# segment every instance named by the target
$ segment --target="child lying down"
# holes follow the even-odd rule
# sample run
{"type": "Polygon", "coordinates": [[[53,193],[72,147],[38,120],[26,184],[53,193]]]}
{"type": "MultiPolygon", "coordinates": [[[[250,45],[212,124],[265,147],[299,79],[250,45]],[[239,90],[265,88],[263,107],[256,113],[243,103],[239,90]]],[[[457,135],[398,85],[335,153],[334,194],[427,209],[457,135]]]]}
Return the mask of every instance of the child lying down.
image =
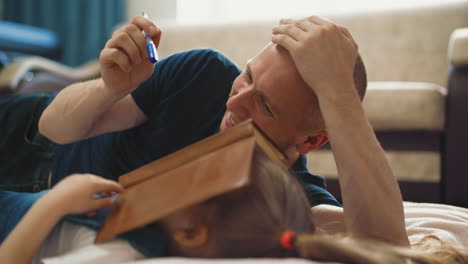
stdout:
{"type": "MultiPolygon", "coordinates": [[[[302,188],[294,177],[258,152],[254,157],[250,184],[239,189],[221,194],[200,203],[173,213],[146,227],[149,232],[162,233],[167,240],[154,240],[167,249],[162,256],[175,256],[195,258],[301,258],[318,261],[330,261],[348,263],[403,263],[407,260],[412,260],[416,263],[467,263],[468,213],[466,209],[446,206],[432,206],[440,212],[453,214],[444,220],[435,213],[424,218],[424,212],[432,212],[421,206],[409,203],[406,210],[408,231],[412,242],[412,247],[395,246],[390,243],[357,236],[351,236],[345,233],[327,234],[315,226],[309,205],[302,188]],[[458,225],[459,229],[458,244],[456,234],[452,236],[442,233],[440,238],[431,234],[431,222],[436,223],[440,229],[447,228],[447,233],[456,233],[451,227],[458,225]]],[[[2,263],[51,263],[121,263],[145,258],[145,254],[135,249],[130,241],[115,239],[105,243],[93,245],[95,231],[62,219],[67,214],[85,213],[109,206],[113,203],[109,198],[92,199],[92,194],[119,192],[123,190],[119,184],[93,175],[73,175],[66,178],[47,193],[39,194],[0,192],[0,207],[2,218],[2,244],[0,250],[0,259],[2,263]],[[21,209],[23,200],[25,204],[34,203],[31,208],[6,238],[7,230],[16,224],[10,222],[15,218],[14,211],[21,209]]]]}

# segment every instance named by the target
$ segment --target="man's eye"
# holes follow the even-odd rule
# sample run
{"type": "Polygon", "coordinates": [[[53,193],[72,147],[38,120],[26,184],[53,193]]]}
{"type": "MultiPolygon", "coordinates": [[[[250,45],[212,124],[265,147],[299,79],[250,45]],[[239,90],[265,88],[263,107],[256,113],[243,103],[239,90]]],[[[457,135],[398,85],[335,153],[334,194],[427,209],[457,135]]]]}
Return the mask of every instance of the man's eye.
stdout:
{"type": "Polygon", "coordinates": [[[252,83],[252,79],[250,75],[246,72],[245,71],[244,76],[245,80],[249,83],[252,83]]]}
{"type": "Polygon", "coordinates": [[[265,109],[269,114],[272,114],[272,111],[271,110],[266,103],[262,102],[265,109]]]}
{"type": "Polygon", "coordinates": [[[264,99],[259,96],[258,98],[259,104],[261,104],[264,109],[268,114],[272,116],[273,114],[270,108],[266,102],[265,103],[264,99]]]}

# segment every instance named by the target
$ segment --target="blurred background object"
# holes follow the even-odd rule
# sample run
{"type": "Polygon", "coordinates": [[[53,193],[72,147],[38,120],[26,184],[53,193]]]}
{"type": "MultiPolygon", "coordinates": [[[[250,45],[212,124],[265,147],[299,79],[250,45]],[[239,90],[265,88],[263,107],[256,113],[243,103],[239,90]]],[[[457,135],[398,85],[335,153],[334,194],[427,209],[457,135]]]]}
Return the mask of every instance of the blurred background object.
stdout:
{"type": "Polygon", "coordinates": [[[251,22],[262,20],[269,20],[287,17],[303,17],[313,15],[321,15],[328,16],[332,14],[348,14],[358,12],[379,11],[393,9],[403,9],[438,4],[445,4],[459,2],[463,0],[355,0],[351,1],[347,0],[329,0],[325,1],[313,0],[202,0],[126,0],[127,20],[132,17],[143,9],[147,11],[151,17],[161,24],[209,24],[251,22]]]}
{"type": "Polygon", "coordinates": [[[7,94],[14,92],[55,92],[67,85],[74,82],[89,79],[99,75],[99,66],[97,60],[100,52],[116,26],[122,23],[125,19],[125,0],[1,0],[0,5],[0,93],[7,94]]]}
{"type": "MultiPolygon", "coordinates": [[[[57,49],[55,54],[46,54],[23,49],[29,45],[25,43],[18,47],[21,52],[44,56],[52,58],[69,66],[77,66],[89,61],[98,57],[100,51],[110,36],[116,25],[123,22],[125,18],[125,0],[68,0],[2,0],[1,15],[1,20],[26,25],[37,27],[42,29],[51,30],[47,33],[43,33],[39,28],[36,33],[39,37],[44,34],[50,39],[55,37],[55,41],[51,42],[52,46],[60,43],[61,49],[57,49]]],[[[0,50],[15,51],[3,46],[4,43],[1,35],[10,33],[14,35],[16,29],[26,30],[28,28],[18,25],[18,27],[9,27],[9,29],[1,28],[0,35],[0,50]]],[[[30,41],[30,45],[35,45],[34,40],[29,40],[30,34],[21,34],[17,36],[17,41],[30,41]]]]}

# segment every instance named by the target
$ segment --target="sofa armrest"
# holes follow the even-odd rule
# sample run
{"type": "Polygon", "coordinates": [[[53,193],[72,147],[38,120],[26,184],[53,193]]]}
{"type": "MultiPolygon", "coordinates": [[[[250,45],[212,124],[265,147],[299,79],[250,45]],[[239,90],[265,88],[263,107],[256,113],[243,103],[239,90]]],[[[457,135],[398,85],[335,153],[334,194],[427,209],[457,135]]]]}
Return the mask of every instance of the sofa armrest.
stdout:
{"type": "Polygon", "coordinates": [[[451,35],[449,43],[448,54],[448,58],[451,65],[459,66],[462,65],[468,65],[468,28],[462,28],[454,31],[451,35]]]}
{"type": "Polygon", "coordinates": [[[74,68],[70,67],[42,57],[25,57],[11,63],[0,72],[0,89],[10,90],[14,91],[19,85],[28,72],[45,72],[57,75],[58,77],[65,78],[76,81],[82,81],[97,77],[100,75],[100,69],[99,60],[92,61],[82,66],[74,68]]]}
{"type": "Polygon", "coordinates": [[[468,196],[466,192],[466,186],[468,186],[468,106],[466,102],[468,101],[468,28],[455,30],[451,37],[449,51],[449,59],[451,64],[449,69],[448,90],[446,101],[446,115],[445,134],[443,160],[443,177],[445,202],[451,204],[468,207],[468,196]]]}

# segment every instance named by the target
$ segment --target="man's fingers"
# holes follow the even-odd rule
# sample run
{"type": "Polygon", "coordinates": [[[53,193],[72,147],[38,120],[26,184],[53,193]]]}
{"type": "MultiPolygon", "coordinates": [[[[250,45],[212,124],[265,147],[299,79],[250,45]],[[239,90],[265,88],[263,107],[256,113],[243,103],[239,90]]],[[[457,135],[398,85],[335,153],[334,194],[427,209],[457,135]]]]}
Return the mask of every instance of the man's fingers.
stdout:
{"type": "Polygon", "coordinates": [[[303,31],[303,30],[292,24],[284,24],[280,25],[273,27],[272,32],[274,34],[284,34],[289,36],[295,40],[298,41],[307,33],[303,31]]]}
{"type": "Polygon", "coordinates": [[[120,50],[125,53],[132,63],[139,64],[142,62],[142,58],[141,54],[143,54],[142,50],[146,46],[138,46],[133,40],[128,33],[129,32],[120,32],[115,35],[112,39],[108,41],[107,47],[110,48],[116,48],[120,50]]]}
{"type": "Polygon", "coordinates": [[[307,17],[306,20],[311,22],[317,25],[321,25],[326,26],[324,25],[336,24],[331,21],[327,19],[317,16],[309,16],[311,17],[307,17]]]}
{"type": "Polygon", "coordinates": [[[349,38],[353,39],[352,38],[352,35],[351,34],[347,28],[337,24],[337,26],[342,33],[349,38]]]}
{"type": "Polygon", "coordinates": [[[159,28],[154,28],[154,30],[153,31],[157,33],[153,33],[149,36],[151,36],[156,48],[158,48],[162,34],[162,30],[159,28]]]}
{"type": "Polygon", "coordinates": [[[280,19],[280,24],[291,24],[296,20],[292,19],[284,18],[285,19],[280,19]]]}
{"type": "Polygon", "coordinates": [[[346,27],[336,24],[336,28],[337,27],[339,31],[346,40],[353,45],[356,51],[358,50],[358,46],[351,34],[349,30],[346,27]]]}
{"type": "Polygon", "coordinates": [[[152,21],[142,16],[135,16],[130,23],[136,25],[140,30],[146,32],[152,39],[156,47],[158,47],[160,40],[162,32],[152,21]]]}
{"type": "Polygon", "coordinates": [[[273,32],[279,34],[288,34],[296,40],[300,40],[296,36],[300,35],[296,32],[293,32],[292,28],[298,28],[305,32],[312,32],[315,30],[320,29],[324,32],[334,32],[342,35],[349,40],[354,42],[352,35],[346,27],[339,25],[325,18],[320,17],[316,16],[311,16],[304,19],[280,19],[280,25],[275,27],[274,28],[273,32]]]}
{"type": "Polygon", "coordinates": [[[140,29],[135,25],[131,24],[130,24],[126,26],[126,33],[127,33],[138,48],[141,56],[143,58],[145,58],[146,54],[146,41],[144,36],[140,29]]]}
{"type": "Polygon", "coordinates": [[[333,22],[327,19],[317,16],[311,16],[304,19],[280,19],[280,24],[293,24],[297,21],[306,20],[313,23],[317,25],[326,25],[331,23],[334,24],[333,22]]]}
{"type": "Polygon", "coordinates": [[[272,42],[277,44],[285,48],[290,51],[291,50],[295,48],[297,44],[297,41],[291,37],[287,35],[283,34],[274,34],[272,37],[272,42]]]}
{"type": "Polygon", "coordinates": [[[281,19],[280,21],[280,25],[292,25],[300,29],[305,32],[309,32],[313,30],[313,29],[317,27],[317,25],[312,22],[307,20],[308,19],[281,19]]]}
{"type": "Polygon", "coordinates": [[[122,71],[127,72],[131,72],[132,68],[132,66],[129,59],[125,53],[120,50],[116,48],[106,48],[101,51],[100,58],[101,62],[105,65],[112,65],[114,64],[118,66],[122,71]]]}

